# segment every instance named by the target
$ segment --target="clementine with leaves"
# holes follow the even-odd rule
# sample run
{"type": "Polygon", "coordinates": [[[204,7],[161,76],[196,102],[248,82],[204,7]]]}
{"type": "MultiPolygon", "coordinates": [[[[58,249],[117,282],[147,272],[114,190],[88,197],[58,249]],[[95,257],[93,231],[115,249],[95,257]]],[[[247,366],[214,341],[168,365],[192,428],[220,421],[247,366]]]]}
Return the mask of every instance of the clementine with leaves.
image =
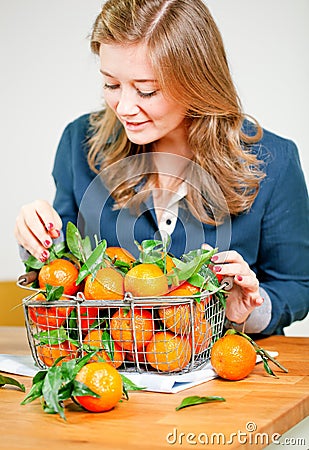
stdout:
{"type": "Polygon", "coordinates": [[[124,296],[124,291],[123,276],[116,270],[110,267],[105,267],[98,270],[95,277],[88,275],[85,282],[84,293],[86,299],[95,300],[122,300],[124,296]]]}
{"type": "Polygon", "coordinates": [[[75,379],[90,388],[98,397],[88,395],[80,396],[75,396],[75,400],[85,409],[92,412],[101,412],[108,411],[115,407],[122,397],[123,389],[123,385],[121,376],[115,368],[106,362],[92,362],[83,366],[76,376],[75,379]]]}
{"type": "Polygon", "coordinates": [[[76,266],[71,262],[67,260],[62,258],[58,258],[53,260],[47,264],[43,265],[39,272],[38,277],[39,285],[41,289],[45,289],[46,285],[57,286],[64,286],[64,295],[75,295],[79,288],[76,282],[79,272],[76,266]]]}
{"type": "Polygon", "coordinates": [[[254,368],[256,363],[256,352],[252,344],[245,338],[237,334],[226,334],[217,340],[213,345],[211,352],[211,364],[218,375],[222,378],[229,380],[241,380],[250,374],[254,368]]]}
{"type": "Polygon", "coordinates": [[[168,372],[180,371],[190,362],[192,351],[189,339],[185,336],[183,337],[176,335],[169,331],[158,331],[153,337],[146,347],[146,356],[147,360],[151,366],[159,371],[168,372]]]}
{"type": "Polygon", "coordinates": [[[124,283],[125,291],[130,292],[135,297],[147,297],[160,296],[166,294],[168,291],[168,280],[166,276],[160,268],[156,264],[148,263],[142,263],[135,266],[129,270],[126,274],[124,278],[124,283]]]}
{"type": "Polygon", "coordinates": [[[138,350],[143,348],[151,339],[154,333],[155,325],[151,311],[135,307],[133,312],[132,309],[119,308],[112,317],[110,323],[110,329],[111,335],[115,342],[121,347],[131,352],[134,352],[134,339],[138,350]]]}
{"type": "Polygon", "coordinates": [[[83,344],[90,347],[91,349],[96,348],[101,349],[91,359],[92,362],[97,361],[101,358],[114,367],[117,368],[121,366],[124,360],[124,352],[119,345],[112,340],[107,332],[100,329],[93,329],[86,335],[83,341],[83,344]]]}

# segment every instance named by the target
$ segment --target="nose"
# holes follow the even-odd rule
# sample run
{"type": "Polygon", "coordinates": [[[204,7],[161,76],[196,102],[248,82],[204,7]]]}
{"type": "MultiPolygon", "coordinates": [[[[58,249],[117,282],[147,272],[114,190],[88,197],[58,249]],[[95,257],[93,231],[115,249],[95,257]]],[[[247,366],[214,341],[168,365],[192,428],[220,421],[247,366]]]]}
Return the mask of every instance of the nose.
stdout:
{"type": "Polygon", "coordinates": [[[137,102],[136,91],[133,89],[127,88],[129,89],[122,88],[120,94],[120,96],[118,102],[116,106],[116,110],[119,116],[130,116],[138,114],[139,110],[139,107],[137,102]]]}

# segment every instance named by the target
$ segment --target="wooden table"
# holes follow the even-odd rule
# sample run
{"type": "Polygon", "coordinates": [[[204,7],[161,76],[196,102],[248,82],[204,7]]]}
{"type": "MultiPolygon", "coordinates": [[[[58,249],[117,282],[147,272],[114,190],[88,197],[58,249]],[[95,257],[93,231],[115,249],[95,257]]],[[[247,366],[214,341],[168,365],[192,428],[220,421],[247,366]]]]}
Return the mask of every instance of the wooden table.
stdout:
{"type": "MultiPolygon", "coordinates": [[[[73,403],[69,403],[66,409],[67,422],[56,415],[49,415],[44,413],[38,400],[25,406],[20,406],[25,394],[8,385],[0,389],[0,448],[10,450],[19,449],[39,449],[43,450],[63,448],[68,449],[137,449],[146,450],[166,448],[202,448],[257,449],[265,447],[275,433],[275,439],[307,416],[309,410],[308,353],[309,338],[274,336],[260,341],[260,345],[269,350],[277,350],[279,354],[279,361],[290,370],[288,374],[283,373],[274,368],[280,379],[269,377],[264,370],[262,364],[258,364],[250,376],[244,380],[233,382],[216,379],[176,394],[162,394],[147,392],[131,392],[129,402],[119,403],[116,408],[109,412],[97,414],[82,411],[73,403]],[[226,402],[205,404],[184,409],[176,412],[175,408],[183,398],[192,395],[218,395],[226,398],[226,402]],[[205,446],[206,434],[209,439],[209,444],[205,446]],[[248,430],[256,428],[255,432],[248,430]]],[[[19,354],[28,354],[29,350],[24,329],[19,327],[0,327],[0,353],[19,354]]],[[[31,385],[31,378],[13,376],[26,385],[27,392],[31,385]]]]}

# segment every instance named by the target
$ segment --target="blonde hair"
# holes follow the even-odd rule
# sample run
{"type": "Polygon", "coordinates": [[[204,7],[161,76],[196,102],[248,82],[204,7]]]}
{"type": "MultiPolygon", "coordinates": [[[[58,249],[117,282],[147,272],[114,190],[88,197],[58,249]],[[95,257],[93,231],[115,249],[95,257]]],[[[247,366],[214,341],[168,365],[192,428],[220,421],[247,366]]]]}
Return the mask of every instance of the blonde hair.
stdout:
{"type": "MultiPolygon", "coordinates": [[[[92,51],[98,55],[101,43],[114,44],[131,44],[146,43],[155,76],[162,92],[185,107],[188,138],[188,143],[193,155],[192,161],[197,164],[209,174],[224,196],[225,202],[218,201],[217,192],[201,175],[198,190],[189,184],[187,194],[188,206],[194,216],[204,223],[215,224],[222,222],[227,214],[235,215],[249,210],[258,192],[260,180],[265,176],[260,169],[257,157],[248,149],[248,145],[259,141],[262,136],[262,128],[255,122],[255,136],[246,135],[242,130],[244,117],[239,99],[232,80],[221,35],[209,11],[202,0],[107,0],[94,24],[91,40],[92,51]]],[[[141,155],[151,151],[151,145],[141,146],[129,141],[122,126],[112,110],[107,107],[102,111],[91,115],[92,134],[89,143],[88,162],[91,169],[97,172],[109,167],[107,179],[119,179],[118,187],[112,192],[116,208],[122,208],[130,199],[133,204],[136,188],[143,180],[146,197],[149,187],[155,185],[156,174],[142,175],[148,171],[140,166],[145,159],[137,157],[130,167],[131,174],[142,174],[129,179],[126,165],[111,165],[131,155],[141,155]]],[[[135,206],[139,207],[144,195],[137,195],[135,206]]]]}

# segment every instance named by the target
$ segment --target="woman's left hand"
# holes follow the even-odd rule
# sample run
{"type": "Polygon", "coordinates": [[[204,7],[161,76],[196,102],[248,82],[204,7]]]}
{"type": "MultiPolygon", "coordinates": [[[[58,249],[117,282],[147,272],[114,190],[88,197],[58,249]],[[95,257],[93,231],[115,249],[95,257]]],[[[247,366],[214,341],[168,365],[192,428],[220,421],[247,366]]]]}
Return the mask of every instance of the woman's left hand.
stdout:
{"type": "Polygon", "coordinates": [[[254,272],[250,268],[248,264],[237,251],[231,251],[219,252],[211,259],[214,264],[212,269],[216,274],[222,276],[223,278],[229,276],[234,278],[232,289],[228,292],[226,308],[226,316],[230,321],[238,323],[243,323],[254,309],[262,304],[264,300],[260,294],[259,287],[259,283],[254,272]]]}

